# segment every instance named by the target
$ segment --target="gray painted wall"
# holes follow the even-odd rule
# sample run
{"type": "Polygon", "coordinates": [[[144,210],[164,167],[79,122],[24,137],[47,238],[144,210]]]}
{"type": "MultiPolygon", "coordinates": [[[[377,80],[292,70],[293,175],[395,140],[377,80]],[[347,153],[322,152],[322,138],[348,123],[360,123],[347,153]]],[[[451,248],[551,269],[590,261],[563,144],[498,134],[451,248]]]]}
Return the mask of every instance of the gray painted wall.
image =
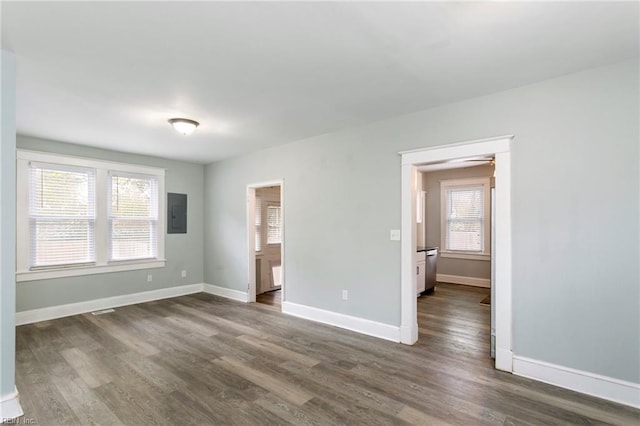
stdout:
{"type": "MultiPolygon", "coordinates": [[[[477,177],[492,177],[494,168],[490,165],[465,168],[453,169],[423,173],[423,190],[427,191],[426,204],[426,223],[427,227],[426,236],[426,246],[443,248],[441,240],[441,196],[440,185],[441,181],[477,177]]],[[[472,260],[443,257],[439,254],[436,273],[469,277],[491,279],[491,262],[487,260],[472,260]]]]}
{"type": "Polygon", "coordinates": [[[15,294],[16,290],[15,275],[15,197],[16,191],[15,164],[16,130],[16,115],[15,56],[9,52],[1,49],[1,100],[0,113],[1,133],[0,156],[0,181],[2,197],[0,197],[0,347],[0,400],[4,400],[6,396],[15,392],[15,294]]]}
{"type": "Polygon", "coordinates": [[[203,165],[124,153],[18,135],[17,140],[18,148],[57,153],[82,157],[159,167],[166,169],[165,182],[165,192],[184,193],[188,195],[188,234],[168,234],[165,238],[165,256],[167,260],[165,268],[149,269],[34,281],[18,282],[17,287],[17,310],[22,311],[101,298],[135,293],[176,286],[203,282],[203,165]],[[153,275],[153,281],[149,284],[146,278],[148,273],[153,275]],[[187,270],[187,278],[181,278],[181,270],[187,270]]]}
{"type": "Polygon", "coordinates": [[[395,325],[400,323],[400,244],[389,240],[389,228],[400,228],[400,159],[398,151],[514,133],[512,156],[513,268],[513,350],[519,355],[634,382],[640,382],[640,320],[639,221],[639,129],[638,60],[633,60],[363,126],[296,142],[209,165],[205,170],[205,282],[245,292],[247,287],[246,184],[284,177],[285,296],[288,301],[395,325]],[[349,301],[341,300],[341,289],[349,289],[349,301]]]}

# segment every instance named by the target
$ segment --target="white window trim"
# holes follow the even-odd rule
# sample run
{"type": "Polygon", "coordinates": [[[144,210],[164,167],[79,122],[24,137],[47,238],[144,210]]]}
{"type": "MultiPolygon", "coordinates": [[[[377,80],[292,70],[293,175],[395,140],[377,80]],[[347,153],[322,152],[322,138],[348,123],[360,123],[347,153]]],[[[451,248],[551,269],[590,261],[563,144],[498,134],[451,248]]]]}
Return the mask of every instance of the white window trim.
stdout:
{"type": "Polygon", "coordinates": [[[475,260],[490,261],[491,257],[490,224],[490,177],[481,177],[479,178],[474,178],[447,180],[443,180],[440,185],[441,205],[441,245],[440,256],[446,258],[453,258],[471,260],[475,260]],[[447,201],[446,192],[448,188],[462,187],[466,186],[482,186],[484,195],[483,230],[484,243],[482,252],[473,252],[449,250],[446,249],[446,232],[447,220],[446,205],[447,201]]]}
{"type": "Polygon", "coordinates": [[[28,281],[124,271],[165,267],[165,230],[163,225],[166,219],[166,198],[164,182],[165,170],[159,168],[91,159],[26,150],[17,150],[16,156],[17,192],[17,236],[16,281],[28,281]],[[29,269],[29,183],[29,162],[39,162],[96,169],[96,212],[95,235],[96,262],[91,265],[68,266],[38,270],[29,269]],[[108,261],[108,227],[107,210],[109,193],[108,175],[109,171],[156,176],[158,180],[158,215],[157,238],[157,258],[126,261],[108,261]]]}

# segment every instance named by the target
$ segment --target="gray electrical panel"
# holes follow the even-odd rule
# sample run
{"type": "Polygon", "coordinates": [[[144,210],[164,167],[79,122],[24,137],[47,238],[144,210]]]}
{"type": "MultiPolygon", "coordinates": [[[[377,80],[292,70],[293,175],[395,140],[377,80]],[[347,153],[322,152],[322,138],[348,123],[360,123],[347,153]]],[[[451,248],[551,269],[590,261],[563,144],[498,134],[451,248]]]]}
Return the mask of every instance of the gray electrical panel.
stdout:
{"type": "Polygon", "coordinates": [[[186,233],[187,231],[187,194],[168,193],[167,204],[167,234],[186,233]]]}

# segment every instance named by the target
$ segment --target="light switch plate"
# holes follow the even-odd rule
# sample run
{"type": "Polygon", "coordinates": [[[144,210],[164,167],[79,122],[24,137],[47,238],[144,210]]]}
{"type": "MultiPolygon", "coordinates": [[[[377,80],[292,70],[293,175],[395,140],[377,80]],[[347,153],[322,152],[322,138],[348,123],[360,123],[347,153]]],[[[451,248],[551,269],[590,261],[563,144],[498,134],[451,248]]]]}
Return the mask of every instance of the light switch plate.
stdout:
{"type": "Polygon", "coordinates": [[[400,230],[396,230],[392,229],[391,231],[390,229],[390,240],[395,241],[400,241],[400,230]]]}

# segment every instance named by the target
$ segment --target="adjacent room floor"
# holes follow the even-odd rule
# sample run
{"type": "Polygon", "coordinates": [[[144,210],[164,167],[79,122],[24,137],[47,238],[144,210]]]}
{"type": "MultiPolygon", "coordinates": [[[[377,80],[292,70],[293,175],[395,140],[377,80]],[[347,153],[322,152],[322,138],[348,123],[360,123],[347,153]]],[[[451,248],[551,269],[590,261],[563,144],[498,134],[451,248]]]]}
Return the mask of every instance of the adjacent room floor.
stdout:
{"type": "Polygon", "coordinates": [[[256,302],[267,305],[272,306],[281,312],[282,289],[277,289],[279,290],[275,290],[259,294],[256,297],[256,302]]]}
{"type": "Polygon", "coordinates": [[[432,296],[419,298],[420,339],[417,345],[406,346],[284,315],[267,305],[238,303],[206,294],[199,294],[120,308],[112,313],[95,316],[88,314],[17,327],[17,384],[26,419],[40,425],[101,424],[238,424],[351,424],[384,425],[394,424],[463,425],[498,424],[638,424],[640,411],[495,370],[488,355],[488,307],[479,303],[487,294],[477,289],[442,284],[432,296]]]}

